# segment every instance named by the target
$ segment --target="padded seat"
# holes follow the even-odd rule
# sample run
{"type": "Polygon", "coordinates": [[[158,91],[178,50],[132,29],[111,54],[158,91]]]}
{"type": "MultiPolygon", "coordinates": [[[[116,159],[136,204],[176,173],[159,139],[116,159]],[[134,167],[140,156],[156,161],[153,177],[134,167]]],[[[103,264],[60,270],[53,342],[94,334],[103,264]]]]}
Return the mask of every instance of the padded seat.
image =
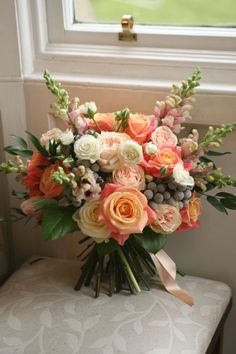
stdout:
{"type": "Polygon", "coordinates": [[[166,292],[156,281],[153,285],[151,291],[144,291],[137,296],[126,293],[115,294],[111,298],[101,292],[99,299],[94,299],[92,288],[83,288],[79,293],[73,290],[79,274],[79,263],[74,261],[50,258],[44,258],[33,262],[28,261],[17,271],[13,274],[0,290],[0,353],[8,354],[13,353],[40,354],[45,353],[68,354],[72,353],[93,354],[111,354],[115,353],[142,354],[201,354],[206,353],[213,336],[230,301],[231,291],[229,287],[223,283],[192,276],[178,277],[178,284],[194,297],[194,306],[190,307],[166,292]]]}

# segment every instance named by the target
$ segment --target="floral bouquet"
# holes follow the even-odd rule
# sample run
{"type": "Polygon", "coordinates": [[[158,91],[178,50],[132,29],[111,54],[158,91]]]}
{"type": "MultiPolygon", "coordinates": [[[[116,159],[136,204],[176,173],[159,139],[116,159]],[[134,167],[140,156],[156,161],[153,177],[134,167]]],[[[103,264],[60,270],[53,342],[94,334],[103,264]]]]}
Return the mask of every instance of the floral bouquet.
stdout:
{"type": "Polygon", "coordinates": [[[98,296],[102,282],[108,284],[109,295],[127,288],[131,293],[139,293],[142,288],[149,289],[149,278],[158,272],[166,289],[186,302],[192,305],[192,298],[179,288],[176,282],[176,268],[174,263],[162,249],[169,234],[198,227],[201,210],[200,197],[205,197],[210,204],[227,215],[227,209],[236,209],[236,196],[227,192],[219,192],[215,195],[207,194],[211,190],[228,186],[236,186],[236,180],[224,175],[221,168],[217,168],[210,157],[227,154],[213,150],[221,146],[223,137],[235,129],[236,123],[225,125],[215,128],[209,127],[205,136],[200,141],[197,129],[192,129],[183,138],[182,130],[182,125],[190,116],[195,90],[200,80],[200,72],[197,68],[191,77],[179,85],[173,85],[171,92],[164,101],[157,101],[152,115],[133,114],[126,108],[114,113],[98,113],[94,102],[79,103],[79,98],[70,99],[67,91],[54,81],[46,69],[44,76],[48,88],[57,98],[57,102],[51,105],[53,115],[65,122],[65,131],[55,128],[43,134],[39,140],[31,132],[26,132],[31,143],[37,151],[31,151],[23,138],[13,135],[19,145],[6,147],[5,151],[15,156],[15,160],[10,160],[0,165],[0,170],[9,173],[16,173],[18,181],[26,187],[26,192],[12,192],[15,196],[23,200],[20,209],[14,208],[16,220],[26,217],[35,219],[41,227],[45,240],[59,239],[69,233],[79,231],[85,236],[78,242],[83,245],[81,275],[74,289],[79,290],[83,285],[88,286],[95,278],[95,295],[98,296]],[[28,160],[23,162],[22,157],[28,160]]]}

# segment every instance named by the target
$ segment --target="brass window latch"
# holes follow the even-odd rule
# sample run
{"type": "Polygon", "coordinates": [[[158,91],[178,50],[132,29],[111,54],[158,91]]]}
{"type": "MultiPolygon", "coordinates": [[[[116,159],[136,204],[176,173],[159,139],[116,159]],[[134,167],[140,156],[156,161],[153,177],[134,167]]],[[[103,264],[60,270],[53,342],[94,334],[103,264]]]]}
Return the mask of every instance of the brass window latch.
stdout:
{"type": "Polygon", "coordinates": [[[131,15],[124,15],[121,20],[122,32],[119,32],[119,40],[122,41],[137,41],[137,33],[134,33],[133,30],[134,19],[133,18],[131,15]]]}

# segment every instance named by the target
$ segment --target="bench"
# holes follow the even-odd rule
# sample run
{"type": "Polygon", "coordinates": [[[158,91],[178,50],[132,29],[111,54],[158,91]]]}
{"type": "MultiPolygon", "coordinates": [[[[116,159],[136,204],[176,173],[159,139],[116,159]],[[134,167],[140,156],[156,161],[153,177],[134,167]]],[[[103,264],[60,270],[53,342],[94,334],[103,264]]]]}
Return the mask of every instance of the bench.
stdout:
{"type": "Polygon", "coordinates": [[[17,353],[36,354],[50,353],[63,354],[77,353],[86,354],[111,354],[115,353],[142,354],[211,354],[222,353],[222,340],[223,326],[230,308],[231,300],[231,289],[223,283],[192,276],[178,277],[178,284],[194,297],[194,306],[190,307],[164,291],[158,281],[153,282],[152,291],[144,291],[138,295],[130,295],[124,291],[119,294],[114,294],[112,298],[101,292],[99,299],[94,299],[92,288],[83,288],[79,293],[73,290],[79,274],[79,262],[61,259],[36,257],[27,262],[7,280],[0,290],[0,353],[7,354],[17,353]]]}

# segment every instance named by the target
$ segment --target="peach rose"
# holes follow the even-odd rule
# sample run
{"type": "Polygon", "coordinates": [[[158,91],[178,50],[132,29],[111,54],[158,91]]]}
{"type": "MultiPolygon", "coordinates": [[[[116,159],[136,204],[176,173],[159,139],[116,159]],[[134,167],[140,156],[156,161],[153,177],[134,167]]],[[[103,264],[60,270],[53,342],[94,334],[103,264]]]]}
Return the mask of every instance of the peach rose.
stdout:
{"type": "MultiPolygon", "coordinates": [[[[181,149],[180,147],[172,146],[163,146],[159,149],[158,149],[157,153],[153,155],[150,155],[144,154],[144,160],[139,164],[143,167],[146,172],[156,177],[166,177],[172,175],[173,169],[177,163],[183,163],[181,159],[181,149]],[[166,169],[166,173],[162,175],[161,170],[164,166],[166,169]]],[[[188,166],[187,164],[186,169],[188,166]]]]}
{"type": "Polygon", "coordinates": [[[181,210],[182,223],[178,229],[178,231],[182,231],[190,229],[194,229],[200,225],[199,219],[201,212],[201,203],[200,199],[196,197],[196,193],[194,193],[188,204],[182,209],[181,210]]]}
{"type": "Polygon", "coordinates": [[[141,144],[146,142],[149,138],[154,129],[156,128],[157,124],[157,120],[155,116],[147,116],[140,114],[130,114],[129,118],[128,119],[128,127],[123,131],[126,133],[133,139],[137,141],[137,142],[141,144]]]}
{"type": "Polygon", "coordinates": [[[54,198],[62,194],[63,190],[63,186],[57,183],[52,180],[53,173],[57,171],[59,164],[57,163],[51,165],[45,169],[42,175],[39,187],[40,191],[44,194],[44,198],[51,199],[49,198],[54,198]]]}
{"type": "Polygon", "coordinates": [[[171,131],[171,129],[166,126],[161,126],[159,127],[158,127],[153,131],[151,135],[151,139],[153,143],[154,144],[158,146],[167,145],[177,145],[178,140],[176,135],[171,131]]]}
{"type": "MultiPolygon", "coordinates": [[[[114,130],[114,126],[116,125],[115,116],[115,114],[113,113],[96,113],[94,117],[94,118],[97,123],[99,127],[102,131],[110,131],[110,132],[114,130]]],[[[89,120],[89,128],[91,128],[95,130],[95,131],[99,131],[97,127],[92,120],[89,120]]]]}
{"type": "Polygon", "coordinates": [[[167,204],[160,204],[156,210],[155,209],[156,214],[156,218],[155,222],[151,225],[151,228],[157,233],[165,234],[169,233],[173,233],[180,225],[182,221],[180,213],[178,208],[175,207],[167,204]]]}
{"type": "Polygon", "coordinates": [[[24,214],[28,216],[32,216],[37,210],[37,202],[38,202],[43,199],[40,197],[34,196],[36,197],[32,197],[22,202],[20,206],[24,214]]]}
{"type": "Polygon", "coordinates": [[[123,133],[111,132],[102,132],[98,137],[99,141],[101,145],[101,151],[99,163],[102,171],[107,172],[112,172],[114,169],[118,168],[121,164],[121,162],[118,154],[119,146],[121,143],[130,139],[129,136],[123,133]]]}
{"type": "Polygon", "coordinates": [[[50,130],[43,134],[42,135],[40,139],[40,144],[46,147],[47,147],[50,140],[59,140],[60,136],[61,136],[62,132],[59,128],[54,128],[50,130]]]}
{"type": "Polygon", "coordinates": [[[146,197],[136,189],[132,187],[123,187],[113,184],[107,184],[104,189],[101,195],[100,220],[111,229],[111,236],[122,246],[131,233],[141,233],[146,226],[152,224],[156,218],[155,212],[148,206],[146,197]]]}
{"type": "Polygon", "coordinates": [[[144,190],[145,188],[145,175],[143,170],[140,166],[136,165],[132,165],[128,166],[124,166],[113,171],[113,181],[115,184],[119,184],[124,186],[128,186],[136,188],[139,190],[144,190]]]}

